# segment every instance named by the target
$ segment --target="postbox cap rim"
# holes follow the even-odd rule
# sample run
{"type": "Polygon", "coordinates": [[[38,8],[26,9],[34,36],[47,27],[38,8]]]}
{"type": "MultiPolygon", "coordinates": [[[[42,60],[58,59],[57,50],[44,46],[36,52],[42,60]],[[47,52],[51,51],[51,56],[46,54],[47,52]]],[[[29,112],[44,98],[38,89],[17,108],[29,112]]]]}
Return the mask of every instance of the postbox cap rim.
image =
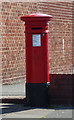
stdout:
{"type": "Polygon", "coordinates": [[[27,15],[24,17],[53,17],[51,15],[40,13],[37,13],[33,14],[27,15]]]}
{"type": "MultiPolygon", "coordinates": [[[[36,13],[34,14],[26,15],[21,17],[21,20],[26,21],[27,20],[31,21],[32,20],[36,20],[36,18],[38,18],[41,19],[42,17],[42,21],[44,17],[44,21],[46,19],[47,20],[52,18],[52,15],[45,14],[41,13],[36,13]]],[[[37,19],[37,20],[38,20],[39,19],[37,19]]]]}

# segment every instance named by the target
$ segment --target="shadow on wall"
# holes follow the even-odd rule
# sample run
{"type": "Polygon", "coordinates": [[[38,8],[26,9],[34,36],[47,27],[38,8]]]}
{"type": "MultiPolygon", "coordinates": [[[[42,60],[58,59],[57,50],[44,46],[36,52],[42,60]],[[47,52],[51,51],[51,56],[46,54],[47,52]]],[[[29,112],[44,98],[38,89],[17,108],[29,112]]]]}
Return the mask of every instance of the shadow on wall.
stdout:
{"type": "Polygon", "coordinates": [[[49,91],[49,95],[50,97],[49,98],[50,104],[69,104],[74,105],[74,104],[73,100],[74,102],[73,98],[74,100],[73,91],[74,81],[73,83],[74,75],[72,74],[51,74],[50,76],[51,84],[50,82],[50,87],[48,93],[49,91]]]}

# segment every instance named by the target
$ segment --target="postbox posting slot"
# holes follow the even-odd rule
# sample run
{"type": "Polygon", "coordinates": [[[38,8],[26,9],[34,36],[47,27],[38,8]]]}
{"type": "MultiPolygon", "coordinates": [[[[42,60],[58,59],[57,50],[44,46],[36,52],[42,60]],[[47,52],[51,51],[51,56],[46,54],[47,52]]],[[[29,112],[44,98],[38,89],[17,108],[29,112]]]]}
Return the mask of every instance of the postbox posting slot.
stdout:
{"type": "Polygon", "coordinates": [[[41,27],[34,27],[30,29],[34,30],[41,30],[43,28],[41,27]]]}

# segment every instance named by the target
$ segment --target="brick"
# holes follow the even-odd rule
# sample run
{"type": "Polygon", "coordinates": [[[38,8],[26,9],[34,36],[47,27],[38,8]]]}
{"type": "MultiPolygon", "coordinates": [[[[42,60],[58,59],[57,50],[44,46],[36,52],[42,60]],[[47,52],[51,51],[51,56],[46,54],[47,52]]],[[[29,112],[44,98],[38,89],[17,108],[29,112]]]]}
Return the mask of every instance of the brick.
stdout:
{"type": "Polygon", "coordinates": [[[23,79],[25,79],[25,44],[24,23],[20,20],[20,16],[38,12],[42,12],[42,13],[54,15],[52,21],[49,22],[49,32],[50,30],[49,37],[49,55],[50,69],[49,73],[54,74],[71,74],[72,72],[72,30],[73,32],[72,25],[72,21],[73,17],[72,16],[73,4],[70,2],[2,2],[1,9],[1,18],[0,20],[2,24],[1,25],[1,29],[2,43],[3,41],[1,48],[0,46],[0,51],[2,48],[2,72],[3,70],[2,76],[2,80],[5,85],[5,83],[6,81],[6,84],[13,83],[16,81],[21,81],[20,78],[23,79]],[[63,44],[62,42],[63,38],[65,40],[64,43],[64,54],[62,48],[63,44]]]}

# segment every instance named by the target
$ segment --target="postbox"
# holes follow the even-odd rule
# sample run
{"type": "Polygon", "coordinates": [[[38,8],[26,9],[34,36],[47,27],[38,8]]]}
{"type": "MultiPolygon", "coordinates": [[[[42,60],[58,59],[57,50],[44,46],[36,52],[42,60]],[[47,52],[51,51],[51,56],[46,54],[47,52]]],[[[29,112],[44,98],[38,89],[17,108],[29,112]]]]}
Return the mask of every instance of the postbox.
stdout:
{"type": "Polygon", "coordinates": [[[48,55],[49,57],[48,48],[48,32],[49,32],[48,28],[49,24],[48,26],[48,21],[50,21],[52,17],[51,15],[36,13],[34,14],[26,15],[21,17],[21,20],[24,21],[25,21],[25,33],[26,41],[25,39],[26,45],[26,96],[32,106],[44,106],[47,102],[48,96],[47,91],[49,84],[47,83],[50,83],[49,71],[50,65],[49,67],[48,55]]]}

